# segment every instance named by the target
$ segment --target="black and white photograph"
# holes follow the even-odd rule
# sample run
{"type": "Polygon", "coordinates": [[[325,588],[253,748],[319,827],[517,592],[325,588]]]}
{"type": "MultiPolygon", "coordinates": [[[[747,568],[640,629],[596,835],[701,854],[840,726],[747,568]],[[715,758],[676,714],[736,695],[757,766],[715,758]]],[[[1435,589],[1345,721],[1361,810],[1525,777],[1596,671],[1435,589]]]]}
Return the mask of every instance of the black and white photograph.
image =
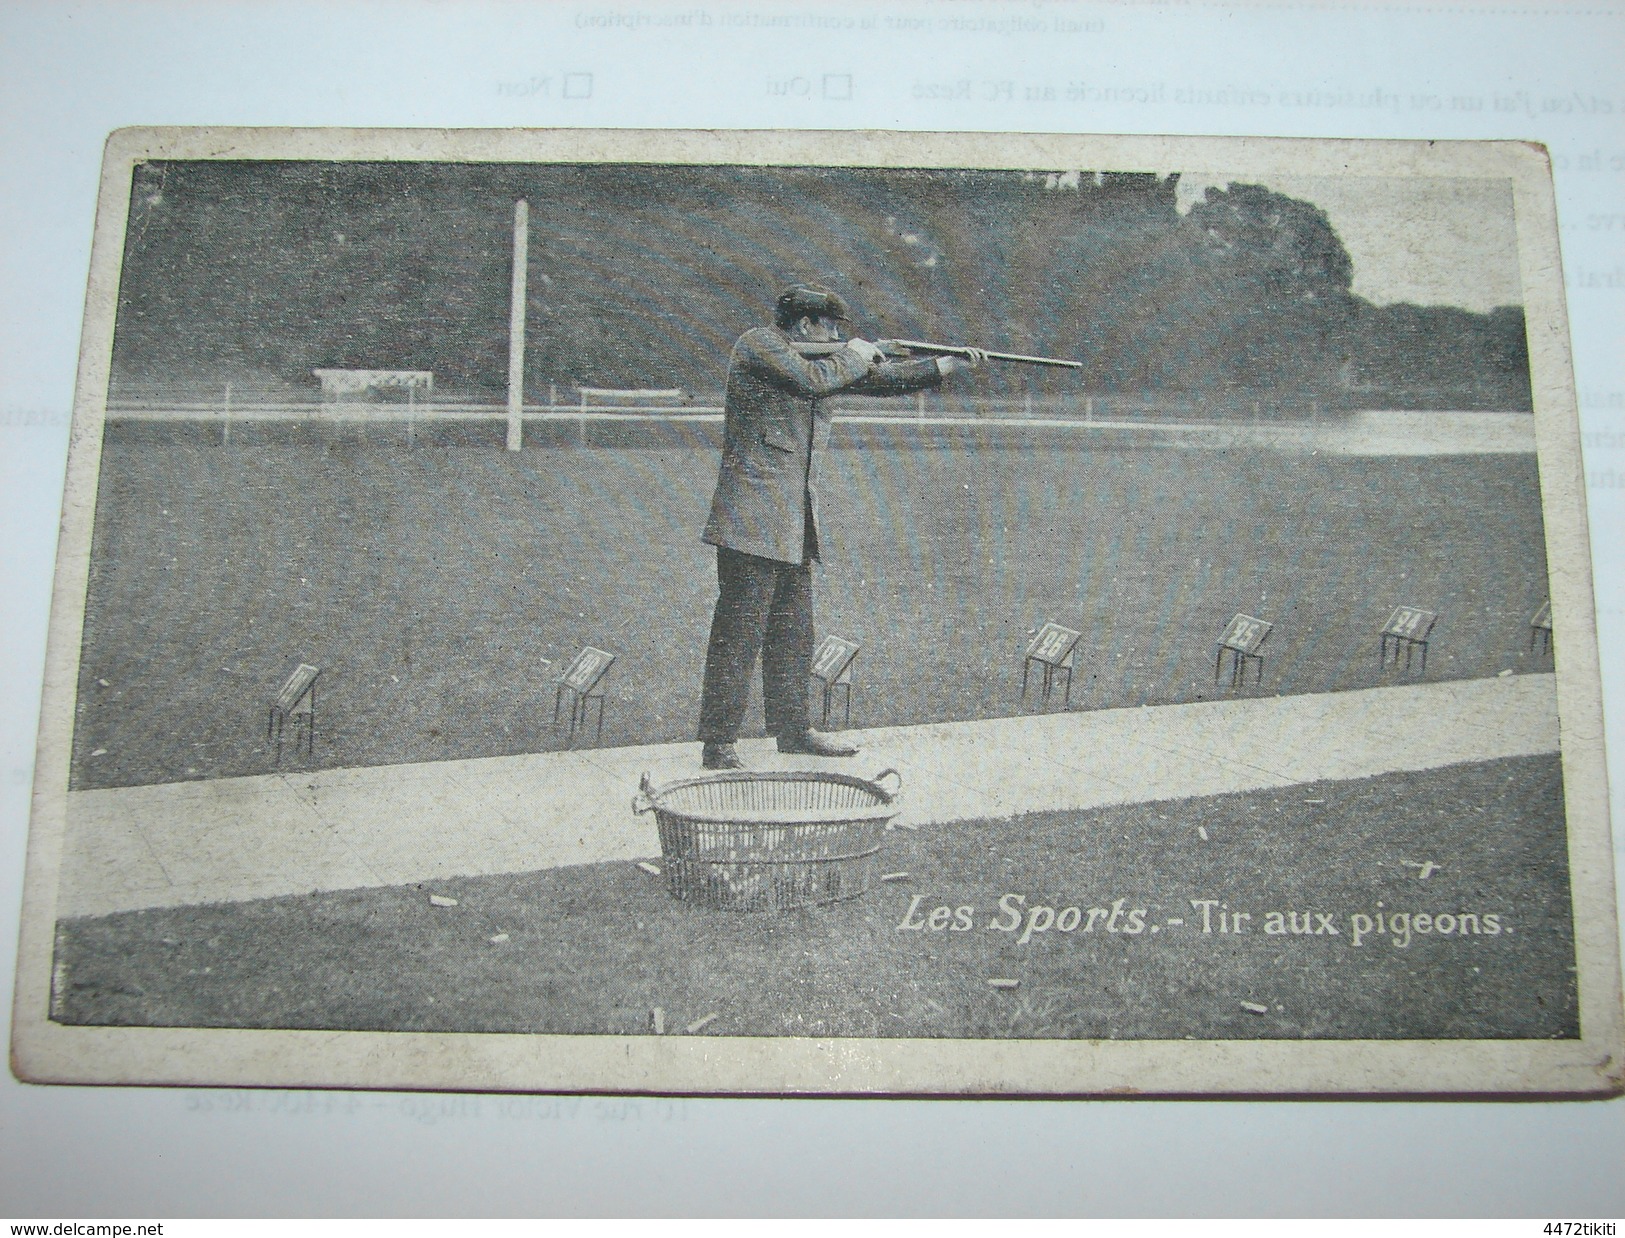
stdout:
{"type": "Polygon", "coordinates": [[[1622,1088],[1619,960],[1583,479],[1548,159],[1530,144],[932,134],[169,130],[115,133],[103,169],[45,680],[12,1045],[17,1073],[36,1082],[877,1094],[1612,1093],[1622,1088]]]}

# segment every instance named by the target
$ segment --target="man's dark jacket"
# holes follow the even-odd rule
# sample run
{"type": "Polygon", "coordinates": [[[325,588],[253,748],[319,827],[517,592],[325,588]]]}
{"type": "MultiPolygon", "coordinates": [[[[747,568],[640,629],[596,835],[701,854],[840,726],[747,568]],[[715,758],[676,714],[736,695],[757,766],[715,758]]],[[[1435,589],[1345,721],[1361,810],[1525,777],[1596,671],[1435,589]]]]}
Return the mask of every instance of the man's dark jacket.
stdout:
{"type": "Polygon", "coordinates": [[[809,550],[817,557],[816,461],[829,439],[832,415],[825,398],[839,392],[876,395],[900,394],[940,384],[942,375],[934,360],[883,362],[869,367],[857,353],[844,348],[816,360],[799,355],[782,329],[764,326],[741,335],[730,358],[725,397],[725,439],[718,481],[703,540],[712,545],[788,563],[802,563],[809,550]]]}

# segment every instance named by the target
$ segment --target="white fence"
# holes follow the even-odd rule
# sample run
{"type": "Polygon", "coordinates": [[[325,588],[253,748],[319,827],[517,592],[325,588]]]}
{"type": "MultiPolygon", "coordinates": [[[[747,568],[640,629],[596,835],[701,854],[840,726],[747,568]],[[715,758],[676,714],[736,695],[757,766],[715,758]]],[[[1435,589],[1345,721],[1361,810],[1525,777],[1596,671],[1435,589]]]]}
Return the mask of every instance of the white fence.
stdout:
{"type": "MultiPolygon", "coordinates": [[[[435,395],[417,385],[408,399],[367,401],[359,399],[327,398],[320,392],[295,386],[275,387],[224,383],[214,388],[195,383],[123,383],[110,389],[106,407],[109,417],[156,420],[225,417],[243,420],[269,419],[386,420],[483,417],[505,417],[508,409],[501,395],[450,391],[435,395]]],[[[678,389],[637,389],[577,388],[579,399],[562,403],[555,388],[547,403],[525,403],[525,417],[600,415],[662,415],[721,414],[720,392],[714,405],[690,404],[688,394],[678,389]],[[663,401],[659,406],[641,402],[652,397],[663,401]]]]}
{"type": "MultiPolygon", "coordinates": [[[[1340,409],[1317,394],[1257,391],[1099,393],[993,396],[952,388],[902,397],[834,397],[839,415],[867,421],[925,420],[1164,421],[1188,424],[1317,419],[1340,409]]],[[[109,416],[133,419],[323,419],[339,421],[385,421],[507,417],[506,405],[499,393],[444,391],[403,401],[323,401],[318,393],[303,387],[249,387],[224,383],[212,391],[198,384],[126,383],[114,387],[106,404],[109,416]]],[[[714,418],[722,415],[721,392],[689,393],[680,389],[575,387],[550,387],[547,402],[525,402],[522,414],[525,420],[662,419],[714,418]]]]}
{"type": "MultiPolygon", "coordinates": [[[[983,430],[1044,435],[1136,445],[1266,449],[1358,455],[1525,453],[1534,451],[1533,416],[1518,412],[1356,410],[1324,407],[1312,398],[1293,393],[1211,403],[1189,394],[1082,396],[1031,401],[933,392],[924,405],[908,399],[838,398],[837,420],[854,427],[875,426],[882,435],[923,435],[945,441],[976,441],[983,430]]],[[[108,421],[189,423],[218,428],[221,443],[230,443],[233,426],[252,422],[374,424],[403,428],[407,445],[415,444],[421,423],[480,425],[508,420],[508,406],[497,399],[437,398],[428,403],[325,404],[310,390],[223,387],[212,398],[195,386],[153,385],[115,389],[107,404],[108,421]]],[[[526,404],[522,421],[545,426],[544,445],[621,446],[650,434],[662,442],[662,427],[711,424],[704,434],[714,442],[723,409],[663,388],[664,406],[624,403],[627,393],[618,389],[578,388],[575,403],[526,404]]]]}

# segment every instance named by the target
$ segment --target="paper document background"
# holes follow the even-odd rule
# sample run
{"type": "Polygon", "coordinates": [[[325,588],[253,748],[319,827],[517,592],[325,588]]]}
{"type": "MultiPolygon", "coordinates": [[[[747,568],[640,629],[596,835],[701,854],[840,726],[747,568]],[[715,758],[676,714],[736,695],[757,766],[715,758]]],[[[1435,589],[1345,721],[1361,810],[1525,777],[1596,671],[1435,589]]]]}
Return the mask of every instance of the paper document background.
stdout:
{"type": "MultiPolygon", "coordinates": [[[[362,64],[334,49],[310,60],[313,35],[270,11],[236,10],[190,27],[216,36],[191,43],[174,28],[108,10],[83,10],[78,25],[27,9],[9,15],[7,108],[50,100],[45,119],[7,136],[13,165],[30,169],[30,193],[8,192],[5,419],[10,593],[9,699],[36,698],[56,508],[100,140],[111,127],[151,119],[238,123],[635,124],[1179,131],[1341,135],[1535,137],[1554,148],[1591,494],[1605,695],[1616,690],[1621,578],[1608,529],[1620,519],[1613,419],[1621,412],[1619,233],[1607,224],[1619,206],[1622,101],[1611,70],[1619,39],[1618,15],[1449,16],[1191,8],[1176,15],[1101,6],[1095,44],[1024,39],[1018,30],[884,31],[865,42],[809,27],[733,26],[700,36],[741,56],[738,72],[679,75],[676,35],[576,22],[601,10],[561,8],[515,38],[494,28],[447,49],[442,14],[419,10],[391,31],[333,29],[313,39],[317,48],[382,47],[362,64]],[[964,101],[928,97],[934,79],[1122,81],[1125,64],[1164,84],[1164,93],[1088,99],[964,101]],[[1324,92],[1316,104],[1178,103],[1176,78],[1324,92]],[[824,85],[825,69],[852,76],[851,99],[795,94],[797,79],[824,85]],[[1489,97],[1510,80],[1533,102],[1529,110],[1496,111],[1489,97]],[[220,51],[254,43],[254,71],[238,71],[220,51]],[[591,96],[567,96],[565,75],[592,72],[591,96]],[[522,92],[535,76],[557,76],[557,98],[522,92]],[[1483,110],[1450,109],[1456,97],[1485,99],[1483,110]],[[1360,103],[1375,90],[1393,102],[1360,103]]],[[[762,1119],[788,1144],[810,1141],[842,1165],[856,1113],[864,1151],[925,1143],[938,1156],[910,1153],[902,1202],[875,1173],[860,1173],[853,1188],[874,1207],[971,1208],[997,1187],[1037,1207],[1131,1210],[1167,1182],[1133,1153],[1172,1145],[1203,1168],[1176,1199],[1193,1211],[1298,1192],[1308,1209],[1312,1184],[1336,1159],[1357,1180],[1422,1154],[1438,1176],[1399,1202],[1448,1210],[1585,1199],[1604,1212],[1621,1143],[1619,1106],[1376,1109],[1020,1107],[1036,1136],[979,1175],[965,1172],[988,1127],[1014,1121],[1011,1107],[684,1102],[673,1106],[442,1099],[41,1093],[6,1081],[8,1164],[37,1166],[29,1181],[66,1190],[52,1152],[112,1158],[134,1129],[161,1125],[169,1164],[190,1159],[195,1169],[154,1172],[106,1199],[198,1200],[199,1211],[273,1197],[276,1170],[230,1187],[206,1172],[216,1144],[255,1141],[268,1166],[291,1166],[313,1135],[338,1147],[389,1138],[407,1158],[424,1140],[447,1151],[468,1182],[540,1129],[575,1161],[582,1207],[614,1207],[630,1173],[628,1152],[724,1139],[762,1119]],[[1115,1146],[1084,1170],[1062,1147],[1115,1146]],[[1307,1156],[1335,1128],[1341,1146],[1307,1156]]],[[[6,871],[20,872],[33,718],[24,707],[7,716],[6,871]]],[[[397,1170],[366,1173],[373,1209],[433,1207],[428,1191],[397,1170]]],[[[829,1203],[801,1174],[791,1181],[768,1174],[778,1193],[755,1206],[816,1209],[829,1203]]],[[[541,1208],[557,1166],[512,1189],[510,1206],[541,1208]]],[[[0,918],[15,925],[15,876],[0,918]]],[[[930,17],[941,10],[898,9],[898,17],[930,17]]]]}

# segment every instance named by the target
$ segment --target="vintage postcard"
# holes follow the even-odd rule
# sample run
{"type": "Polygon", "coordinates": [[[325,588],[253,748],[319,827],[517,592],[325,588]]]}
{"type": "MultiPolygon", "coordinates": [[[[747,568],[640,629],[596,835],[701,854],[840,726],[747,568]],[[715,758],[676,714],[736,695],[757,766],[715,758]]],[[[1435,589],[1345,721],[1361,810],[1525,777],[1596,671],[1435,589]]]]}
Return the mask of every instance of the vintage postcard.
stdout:
{"type": "Polygon", "coordinates": [[[107,145],[89,284],[42,713],[12,1043],[13,1071],[33,1082],[850,1094],[1599,1094],[1625,1079],[1616,914],[1586,514],[1551,180],[1544,150],[1526,144],[1138,138],[1000,134],[152,129],[116,132],[107,145]]]}

